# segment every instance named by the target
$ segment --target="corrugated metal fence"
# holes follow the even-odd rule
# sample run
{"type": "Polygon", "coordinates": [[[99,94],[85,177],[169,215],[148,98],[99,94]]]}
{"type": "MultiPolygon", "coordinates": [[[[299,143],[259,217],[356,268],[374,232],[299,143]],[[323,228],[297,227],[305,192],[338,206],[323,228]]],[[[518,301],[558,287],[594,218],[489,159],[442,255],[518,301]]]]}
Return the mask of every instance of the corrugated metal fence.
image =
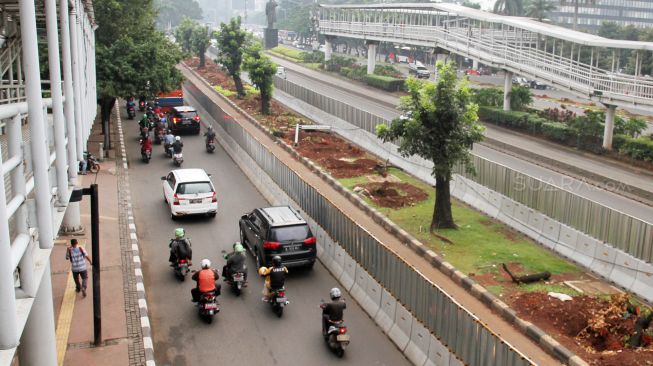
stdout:
{"type": "MultiPolygon", "coordinates": [[[[477,174],[473,175],[466,174],[459,168],[459,173],[472,180],[584,233],[609,244],[647,262],[653,262],[653,224],[633,217],[540,180],[478,156],[473,156],[477,174]]],[[[376,125],[391,123],[372,113],[324,95],[284,79],[275,77],[274,82],[276,88],[328,113],[338,117],[368,132],[375,134],[376,125]]]]}
{"type": "Polygon", "coordinates": [[[401,258],[386,248],[373,236],[357,224],[287,166],[267,150],[264,146],[230,118],[226,119],[223,111],[191,83],[186,82],[185,86],[193,96],[265,172],[309,215],[373,277],[394,296],[418,319],[459,357],[468,365],[528,365],[532,363],[511,346],[503,342],[500,337],[479,322],[477,318],[455,301],[435,284],[427,279],[401,258]]]}

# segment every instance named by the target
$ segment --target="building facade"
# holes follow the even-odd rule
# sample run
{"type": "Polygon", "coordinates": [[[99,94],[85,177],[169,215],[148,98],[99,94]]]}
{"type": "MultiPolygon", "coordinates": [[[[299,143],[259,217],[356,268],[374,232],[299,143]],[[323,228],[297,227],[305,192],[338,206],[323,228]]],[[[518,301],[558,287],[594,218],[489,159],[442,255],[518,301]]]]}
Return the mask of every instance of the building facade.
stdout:
{"type": "MultiPolygon", "coordinates": [[[[578,19],[578,29],[596,32],[603,22],[610,21],[622,26],[631,25],[638,27],[653,27],[653,1],[649,0],[579,0],[578,19]]],[[[549,14],[549,18],[553,22],[560,25],[572,27],[574,18],[574,0],[568,0],[564,1],[556,0],[557,8],[549,14]]]]}

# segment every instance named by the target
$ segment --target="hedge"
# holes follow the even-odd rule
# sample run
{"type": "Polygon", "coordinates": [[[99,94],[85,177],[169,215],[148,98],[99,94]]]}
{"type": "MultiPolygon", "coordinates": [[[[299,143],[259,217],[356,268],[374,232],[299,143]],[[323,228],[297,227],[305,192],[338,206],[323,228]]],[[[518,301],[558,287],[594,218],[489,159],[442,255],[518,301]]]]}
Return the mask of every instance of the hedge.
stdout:
{"type": "Polygon", "coordinates": [[[648,162],[653,162],[653,140],[648,137],[633,138],[629,136],[621,135],[619,139],[620,146],[618,150],[620,154],[625,155],[637,160],[642,160],[648,162]]]}
{"type": "Polygon", "coordinates": [[[363,81],[367,84],[371,86],[376,87],[388,91],[396,91],[401,90],[404,86],[405,80],[391,77],[376,75],[367,75],[367,74],[363,76],[363,81]]]}
{"type": "Polygon", "coordinates": [[[302,62],[303,60],[303,54],[304,52],[287,48],[282,46],[278,46],[271,49],[270,50],[271,52],[279,54],[295,60],[298,62],[302,62]]]}

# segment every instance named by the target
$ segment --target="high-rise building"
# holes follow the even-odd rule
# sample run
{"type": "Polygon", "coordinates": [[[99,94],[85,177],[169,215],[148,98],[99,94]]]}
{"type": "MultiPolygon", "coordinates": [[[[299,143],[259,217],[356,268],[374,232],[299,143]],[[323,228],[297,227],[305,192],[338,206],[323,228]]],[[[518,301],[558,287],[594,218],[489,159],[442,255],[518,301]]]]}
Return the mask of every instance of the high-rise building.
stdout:
{"type": "Polygon", "coordinates": [[[632,25],[638,27],[653,27],[653,0],[568,0],[564,1],[556,0],[557,8],[548,15],[549,19],[558,24],[571,27],[574,20],[574,1],[579,1],[578,18],[578,29],[592,31],[596,31],[602,23],[607,21],[614,22],[621,26],[632,25]]]}

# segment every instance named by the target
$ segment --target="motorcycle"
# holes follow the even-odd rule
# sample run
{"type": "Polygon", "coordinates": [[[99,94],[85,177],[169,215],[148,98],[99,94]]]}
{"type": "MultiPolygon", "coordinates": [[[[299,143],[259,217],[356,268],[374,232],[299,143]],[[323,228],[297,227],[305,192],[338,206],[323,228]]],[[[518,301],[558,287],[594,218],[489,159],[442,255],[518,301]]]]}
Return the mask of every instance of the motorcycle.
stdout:
{"type": "Polygon", "coordinates": [[[129,121],[134,119],[136,114],[135,109],[133,105],[129,105],[128,107],[127,105],[127,111],[129,121]]]}
{"type": "Polygon", "coordinates": [[[213,316],[220,311],[217,301],[217,297],[212,293],[208,293],[206,294],[202,294],[197,304],[200,318],[210,324],[213,320],[213,316]]]}
{"type": "Polygon", "coordinates": [[[190,270],[189,268],[191,264],[185,259],[178,259],[175,264],[173,269],[174,269],[175,274],[178,279],[183,282],[184,281],[186,276],[189,272],[190,270]]]}
{"type": "Polygon", "coordinates": [[[179,167],[182,165],[183,161],[183,157],[182,153],[175,153],[172,158],[175,165],[175,166],[179,167]]]}
{"type": "Polygon", "coordinates": [[[147,127],[139,127],[140,135],[140,139],[141,141],[147,138],[149,134],[149,131],[147,127]]]}
{"type": "Polygon", "coordinates": [[[209,138],[206,142],[206,151],[209,153],[213,153],[215,150],[215,141],[213,138],[209,138]]]}
{"type": "Polygon", "coordinates": [[[146,98],[143,97],[139,98],[139,111],[141,112],[145,111],[146,106],[145,99],[146,98]]]}
{"type": "MultiPolygon", "coordinates": [[[[142,148],[141,149],[141,155],[142,159],[144,162],[149,164],[151,157],[152,152],[151,148],[146,149],[142,148]]],[[[143,144],[143,140],[140,140],[141,145],[143,144]]]]}
{"type": "Polygon", "coordinates": [[[288,300],[285,293],[285,288],[274,290],[270,290],[270,297],[268,301],[273,311],[279,318],[283,316],[284,307],[289,304],[288,300]]]}
{"type": "Polygon", "coordinates": [[[171,144],[164,144],[164,152],[168,158],[172,158],[173,156],[173,148],[171,144]]]}
{"type": "MultiPolygon", "coordinates": [[[[338,322],[333,322],[329,321],[327,332],[323,336],[329,348],[339,357],[343,357],[346,348],[350,342],[350,336],[347,332],[347,328],[344,324],[342,320],[338,322]]],[[[324,306],[324,302],[320,306],[322,309],[324,306]]]]}
{"type": "MultiPolygon", "coordinates": [[[[91,172],[95,174],[99,172],[100,168],[100,166],[98,160],[91,154],[89,152],[86,159],[87,163],[86,170],[91,172]]],[[[80,165],[79,170],[81,173],[83,170],[83,165],[80,161],[80,165]]]]}

